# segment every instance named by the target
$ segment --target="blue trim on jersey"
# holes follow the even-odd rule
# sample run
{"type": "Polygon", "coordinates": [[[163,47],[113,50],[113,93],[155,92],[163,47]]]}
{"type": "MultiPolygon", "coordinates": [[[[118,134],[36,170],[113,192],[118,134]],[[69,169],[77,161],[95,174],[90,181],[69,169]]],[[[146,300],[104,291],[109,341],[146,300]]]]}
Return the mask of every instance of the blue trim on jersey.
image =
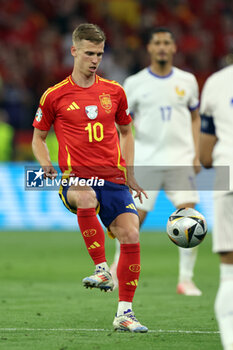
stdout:
{"type": "MultiPolygon", "coordinates": [[[[138,215],[134,201],[132,196],[127,185],[122,184],[118,184],[107,181],[105,181],[103,186],[91,186],[95,192],[98,201],[100,206],[100,209],[98,213],[100,218],[103,223],[105,227],[110,227],[109,226],[117,216],[123,213],[130,212],[138,215]]],[[[59,194],[63,202],[67,209],[74,213],[77,212],[75,208],[69,205],[67,198],[67,192],[70,186],[65,186],[61,188],[63,197],[59,194]]]]}
{"type": "Polygon", "coordinates": [[[199,108],[200,103],[198,102],[196,106],[192,107],[189,107],[190,112],[191,111],[193,111],[198,108],[199,108]]]}
{"type": "Polygon", "coordinates": [[[207,116],[203,114],[201,116],[201,132],[213,135],[216,135],[215,131],[215,127],[214,120],[212,116],[207,116]]]}
{"type": "Polygon", "coordinates": [[[147,68],[149,73],[155,77],[161,79],[165,79],[170,77],[173,73],[173,68],[171,71],[168,75],[164,76],[161,76],[156,74],[151,71],[150,67],[147,68]]]}

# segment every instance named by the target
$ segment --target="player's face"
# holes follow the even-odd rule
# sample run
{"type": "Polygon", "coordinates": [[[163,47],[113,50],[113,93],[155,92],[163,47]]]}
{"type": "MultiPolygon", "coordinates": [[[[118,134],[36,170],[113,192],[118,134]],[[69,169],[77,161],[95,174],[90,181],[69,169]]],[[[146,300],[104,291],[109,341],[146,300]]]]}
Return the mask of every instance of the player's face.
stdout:
{"type": "Polygon", "coordinates": [[[89,76],[94,75],[102,59],[102,58],[104,51],[104,42],[100,43],[94,43],[88,40],[81,40],[81,41],[71,48],[71,52],[75,59],[75,65],[78,70],[83,74],[86,76],[89,76]]]}
{"type": "Polygon", "coordinates": [[[153,34],[153,36],[147,47],[149,53],[151,58],[151,62],[153,63],[153,62],[161,64],[172,63],[173,55],[174,55],[176,51],[176,47],[173,39],[170,33],[162,32],[161,33],[157,33],[153,34]]]}

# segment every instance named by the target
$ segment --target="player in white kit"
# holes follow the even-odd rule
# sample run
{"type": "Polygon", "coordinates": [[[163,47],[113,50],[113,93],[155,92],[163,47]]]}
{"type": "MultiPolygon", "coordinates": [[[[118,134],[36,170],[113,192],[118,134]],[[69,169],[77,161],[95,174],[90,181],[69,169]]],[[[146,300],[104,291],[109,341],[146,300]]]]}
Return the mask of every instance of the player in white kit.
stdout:
{"type": "MultiPolygon", "coordinates": [[[[201,129],[201,161],[205,167],[209,167],[214,166],[216,170],[216,176],[222,180],[223,176],[220,166],[229,166],[230,175],[228,183],[229,187],[228,190],[219,191],[219,186],[214,192],[214,216],[213,239],[213,251],[220,254],[220,282],[218,291],[215,302],[215,311],[219,326],[223,346],[224,350],[233,350],[233,64],[210,76],[205,84],[202,94],[201,105],[202,124],[201,129]]],[[[221,190],[223,184],[221,183],[221,190]]]]}
{"type": "MultiPolygon", "coordinates": [[[[136,74],[126,79],[124,86],[128,100],[129,108],[134,118],[135,134],[135,175],[139,182],[146,187],[149,199],[142,204],[136,200],[141,225],[146,217],[147,213],[153,209],[159,190],[164,189],[168,197],[177,208],[194,207],[198,200],[198,195],[195,185],[195,174],[200,170],[199,153],[200,118],[198,110],[199,100],[198,85],[194,75],[179,69],[173,66],[173,57],[176,51],[173,35],[168,28],[158,28],[151,32],[147,49],[150,56],[151,64],[136,74]]],[[[192,281],[195,262],[197,254],[197,248],[187,249],[179,248],[179,274],[177,292],[181,294],[198,296],[202,294],[192,281]]],[[[111,270],[112,274],[116,277],[116,269],[119,253],[118,246],[111,270]]]]}

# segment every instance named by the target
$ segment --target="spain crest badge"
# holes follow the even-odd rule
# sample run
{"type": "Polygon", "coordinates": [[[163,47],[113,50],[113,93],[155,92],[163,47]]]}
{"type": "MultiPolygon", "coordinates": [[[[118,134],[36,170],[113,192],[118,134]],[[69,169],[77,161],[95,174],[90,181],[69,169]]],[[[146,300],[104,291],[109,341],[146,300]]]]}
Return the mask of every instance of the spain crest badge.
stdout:
{"type": "Polygon", "coordinates": [[[105,110],[108,113],[112,112],[111,111],[112,106],[112,102],[111,99],[110,94],[107,94],[103,93],[103,94],[99,96],[100,101],[101,105],[105,110]]]}

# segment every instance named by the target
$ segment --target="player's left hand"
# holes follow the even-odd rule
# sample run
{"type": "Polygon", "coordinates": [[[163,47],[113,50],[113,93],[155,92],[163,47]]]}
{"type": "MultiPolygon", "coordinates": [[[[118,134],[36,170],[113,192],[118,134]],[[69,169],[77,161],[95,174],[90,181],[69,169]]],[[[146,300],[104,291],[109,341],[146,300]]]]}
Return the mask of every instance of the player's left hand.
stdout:
{"type": "Polygon", "coordinates": [[[130,176],[128,175],[127,183],[130,189],[131,195],[134,190],[136,192],[136,196],[135,194],[134,198],[139,198],[141,204],[143,202],[142,195],[143,194],[148,200],[148,196],[147,194],[138,184],[134,176],[132,175],[130,176]]]}
{"type": "Polygon", "coordinates": [[[48,166],[43,166],[44,174],[44,178],[48,178],[52,179],[52,180],[56,178],[58,174],[57,175],[57,170],[52,166],[54,165],[50,165],[48,166]]]}

